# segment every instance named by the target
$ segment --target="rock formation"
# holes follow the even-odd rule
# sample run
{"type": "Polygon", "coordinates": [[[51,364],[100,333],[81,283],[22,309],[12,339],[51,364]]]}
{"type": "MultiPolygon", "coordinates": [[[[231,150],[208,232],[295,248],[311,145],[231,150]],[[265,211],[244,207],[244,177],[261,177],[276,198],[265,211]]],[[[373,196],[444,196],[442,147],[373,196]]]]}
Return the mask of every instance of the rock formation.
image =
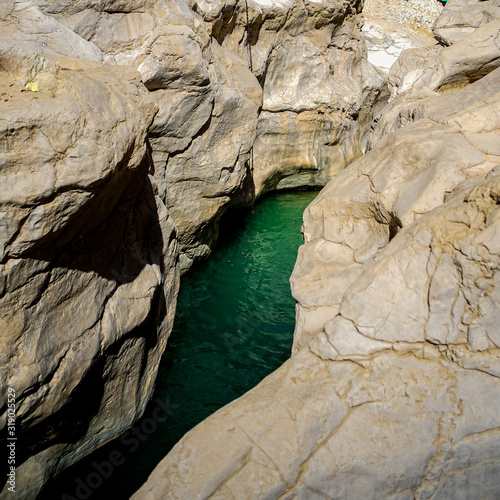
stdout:
{"type": "Polygon", "coordinates": [[[495,19],[500,18],[500,2],[497,0],[455,0],[448,4],[433,26],[433,33],[436,39],[445,45],[451,45],[460,41],[480,27],[495,19]]]}
{"type": "MultiPolygon", "coordinates": [[[[444,10],[433,31],[445,47],[414,39],[391,67],[376,69],[367,59],[360,2],[236,0],[213,1],[155,0],[4,0],[0,6],[1,156],[0,248],[1,428],[5,427],[7,387],[15,388],[17,403],[17,495],[33,499],[48,479],[124,430],[142,414],[152,392],[160,358],[172,326],[180,271],[212,251],[220,218],[229,207],[249,203],[267,190],[329,183],[305,214],[304,239],[291,284],[298,308],[294,356],[250,393],[218,412],[188,434],[162,462],[135,498],[325,498],[394,498],[493,497],[498,490],[500,424],[498,416],[500,360],[498,274],[499,256],[500,149],[498,5],[493,1],[465,7],[456,2],[444,10]]],[[[370,45],[389,52],[384,36],[370,45]]]]}
{"type": "Polygon", "coordinates": [[[499,70],[473,84],[446,95],[435,95],[422,99],[407,97],[392,101],[378,120],[373,136],[381,137],[370,152],[341,172],[320,194],[304,213],[304,229],[305,245],[301,247],[292,279],[292,292],[297,301],[295,349],[302,346],[323,329],[326,322],[338,313],[345,291],[361,274],[365,267],[401,228],[411,224],[422,215],[439,206],[456,187],[469,180],[487,174],[500,160],[500,153],[498,137],[500,106],[499,70]],[[477,118],[471,119],[473,113],[477,118]]]}
{"type": "Polygon", "coordinates": [[[364,41],[359,31],[361,4],[341,2],[267,2],[263,1],[195,2],[189,7],[181,0],[75,3],[64,0],[53,2],[38,0],[39,8],[55,17],[65,26],[100,48],[105,61],[130,65],[138,70],[159,108],[150,132],[158,194],[169,210],[178,228],[182,269],[188,269],[193,261],[207,256],[215,243],[219,218],[231,206],[250,202],[261,193],[271,189],[324,184],[346,165],[362,153],[363,136],[371,119],[371,108],[385,82],[366,60],[364,41]]]}
{"type": "Polygon", "coordinates": [[[132,500],[167,498],[368,498],[497,498],[500,487],[500,341],[498,326],[500,310],[500,142],[500,69],[495,69],[495,34],[488,22],[451,47],[404,52],[388,77],[414,71],[419,75],[405,86],[394,77],[392,100],[372,121],[365,155],[344,169],[320,194],[304,215],[305,245],[301,248],[291,282],[298,309],[293,357],[243,397],[226,406],[190,431],[157,467],[132,500]],[[451,48],[461,45],[466,60],[459,71],[446,64],[451,48]],[[487,50],[468,59],[479,39],[487,50]],[[426,68],[438,67],[434,78],[426,68]]]}
{"type": "Polygon", "coordinates": [[[436,40],[428,35],[415,33],[398,23],[375,18],[373,19],[366,19],[362,29],[367,45],[367,56],[368,60],[378,71],[387,76],[392,66],[397,60],[403,51],[412,48],[416,48],[427,47],[436,45],[436,40]]]}
{"type": "Polygon", "coordinates": [[[249,203],[266,190],[303,185],[322,185],[361,153],[368,136],[373,106],[386,82],[367,61],[358,3],[237,1],[186,3],[182,0],[115,0],[75,2],[68,0],[4,0],[0,6],[1,145],[2,149],[0,300],[2,343],[1,428],[6,424],[6,387],[16,389],[19,440],[16,493],[33,498],[49,478],[120,433],[141,415],[152,392],[159,361],[171,328],[178,285],[179,250],[181,268],[187,269],[195,259],[207,256],[216,240],[218,220],[230,206],[249,203]]]}
{"type": "MultiPolygon", "coordinates": [[[[2,446],[6,448],[5,433],[7,388],[16,390],[16,498],[33,498],[49,477],[125,430],[144,410],[154,387],[158,364],[172,326],[179,275],[176,231],[172,220],[155,191],[147,133],[156,111],[137,73],[129,68],[101,64],[99,50],[32,6],[25,8],[7,2],[1,6],[0,49],[1,113],[0,128],[1,165],[0,252],[0,325],[1,339],[0,386],[2,446]],[[80,59],[66,57],[70,51],[80,59]]],[[[12,495],[3,481],[2,498],[12,495]]]]}

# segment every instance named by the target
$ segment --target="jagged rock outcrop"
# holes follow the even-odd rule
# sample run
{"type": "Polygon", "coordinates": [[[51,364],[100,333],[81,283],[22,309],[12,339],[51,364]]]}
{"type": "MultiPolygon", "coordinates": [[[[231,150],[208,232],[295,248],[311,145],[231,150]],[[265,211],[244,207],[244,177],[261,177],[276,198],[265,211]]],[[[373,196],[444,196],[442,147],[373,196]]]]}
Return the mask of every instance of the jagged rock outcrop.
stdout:
{"type": "Polygon", "coordinates": [[[443,203],[449,193],[462,183],[488,173],[500,160],[498,133],[500,126],[500,69],[474,84],[450,94],[420,100],[416,97],[394,101],[379,117],[374,136],[379,138],[371,151],[338,175],[320,194],[304,213],[304,230],[305,244],[300,249],[292,280],[292,292],[297,302],[295,349],[304,345],[315,335],[323,329],[326,322],[338,313],[345,291],[361,274],[365,266],[383,248],[399,229],[412,223],[422,215],[443,203]]]}
{"type": "Polygon", "coordinates": [[[183,268],[188,268],[194,259],[207,256],[216,240],[218,219],[233,202],[249,174],[248,162],[257,124],[257,113],[261,103],[261,89],[255,77],[237,54],[226,51],[211,34],[201,17],[190,10],[183,0],[152,0],[137,2],[112,2],[70,5],[74,2],[46,3],[43,10],[56,16],[64,24],[98,46],[104,55],[104,59],[113,63],[130,65],[138,70],[159,109],[150,130],[158,194],[169,210],[178,228],[183,268]]]}
{"type": "Polygon", "coordinates": [[[59,19],[64,25],[99,47],[105,60],[120,64],[129,64],[140,71],[144,83],[151,91],[160,109],[151,128],[151,140],[159,195],[171,213],[178,227],[183,269],[187,269],[193,261],[208,255],[216,240],[218,220],[231,205],[250,202],[261,193],[274,188],[324,184],[362,152],[366,128],[371,120],[371,108],[385,82],[366,60],[364,42],[359,30],[361,4],[341,2],[260,2],[255,0],[223,2],[196,2],[186,5],[183,0],[164,0],[132,2],[94,2],[78,4],[64,0],[53,2],[38,0],[40,8],[59,19]]]}
{"type": "MultiPolygon", "coordinates": [[[[291,21],[270,40],[264,36],[258,39],[252,52],[269,52],[263,75],[258,74],[263,84],[263,107],[260,115],[254,150],[255,166],[254,178],[256,194],[275,189],[303,186],[322,186],[349,163],[362,154],[364,133],[371,118],[371,111],[385,82],[367,61],[365,42],[359,30],[362,21],[359,15],[360,5],[337,2],[297,2],[291,11],[291,21]],[[293,18],[306,15],[307,22],[300,24],[293,18]]],[[[279,3],[272,3],[272,12],[282,8],[279,3]]],[[[262,2],[264,13],[268,3],[262,2]]],[[[265,21],[261,29],[267,28],[265,21]]]]}
{"type": "MultiPolygon", "coordinates": [[[[161,498],[401,498],[495,498],[500,488],[500,415],[496,410],[500,401],[500,339],[497,326],[500,316],[500,148],[500,71],[492,66],[442,93],[442,83],[431,79],[401,92],[374,118],[367,147],[371,150],[332,180],[306,211],[304,222],[305,245],[301,248],[291,283],[298,305],[295,351],[291,359],[246,395],[226,406],[190,431],[157,467],[132,500],[151,500],[161,498]]],[[[487,24],[458,43],[491,42],[498,33],[483,38],[487,24]]],[[[448,53],[451,48],[431,49],[438,56],[448,53]]],[[[487,55],[486,67],[494,58],[487,55]]]]}
{"type": "MultiPolygon", "coordinates": [[[[51,476],[124,431],[141,415],[152,394],[159,362],[172,326],[179,276],[176,230],[171,218],[155,191],[147,133],[157,109],[136,72],[128,67],[114,67],[97,61],[102,58],[97,47],[72,33],[32,5],[7,3],[1,4],[0,29],[0,86],[1,90],[0,153],[0,395],[2,446],[6,449],[7,388],[14,389],[16,398],[16,498],[33,498],[51,476]],[[73,50],[80,59],[64,57],[73,50]]],[[[12,497],[3,476],[1,498],[12,497]]]]}
{"type": "Polygon", "coordinates": [[[384,75],[387,76],[391,67],[405,49],[428,47],[436,45],[436,40],[430,36],[415,33],[408,28],[398,23],[374,18],[369,18],[365,20],[362,30],[366,40],[368,61],[384,75]]]}
{"type": "Polygon", "coordinates": [[[406,50],[391,68],[389,75],[389,83],[392,97],[411,90],[413,92],[420,90],[428,89],[442,93],[467,85],[483,77],[500,66],[500,17],[482,26],[451,46],[443,48],[436,47],[406,50]]]}

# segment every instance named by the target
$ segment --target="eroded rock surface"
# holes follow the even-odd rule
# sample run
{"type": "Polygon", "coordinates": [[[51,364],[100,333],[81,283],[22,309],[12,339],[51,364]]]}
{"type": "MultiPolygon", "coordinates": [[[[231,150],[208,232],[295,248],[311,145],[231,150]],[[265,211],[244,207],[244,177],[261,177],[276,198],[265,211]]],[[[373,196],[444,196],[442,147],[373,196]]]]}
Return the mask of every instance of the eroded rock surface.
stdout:
{"type": "Polygon", "coordinates": [[[392,67],[389,76],[389,84],[392,97],[409,91],[413,92],[428,89],[444,93],[467,85],[478,80],[500,66],[500,18],[496,18],[483,25],[452,45],[444,48],[438,47],[415,49],[405,51],[392,67]]]}
{"type": "Polygon", "coordinates": [[[225,407],[191,430],[157,467],[132,500],[170,498],[334,498],[353,499],[496,498],[500,489],[500,380],[500,340],[497,327],[500,316],[500,141],[500,69],[495,69],[495,27],[493,20],[451,47],[422,49],[424,60],[403,51],[401,66],[425,76],[394,92],[392,101],[375,116],[366,146],[370,151],[345,169],[326,186],[304,215],[305,244],[301,249],[291,283],[298,306],[293,357],[249,393],[225,407]],[[440,63],[459,45],[484,49],[456,70],[440,63]],[[467,70],[482,69],[469,78],[467,70]],[[434,63],[436,78],[429,76],[434,63]]]}
{"type": "Polygon", "coordinates": [[[366,128],[371,120],[371,108],[385,82],[366,60],[364,41],[359,29],[361,3],[287,1],[283,2],[243,1],[186,3],[182,0],[164,0],[128,2],[91,2],[76,4],[67,1],[49,2],[38,0],[40,8],[99,48],[105,60],[130,65],[138,70],[160,109],[150,130],[158,194],[171,213],[178,227],[183,269],[187,269],[193,261],[207,256],[215,243],[219,218],[231,206],[250,202],[258,195],[271,189],[307,185],[323,185],[362,152],[366,128]]]}
{"type": "Polygon", "coordinates": [[[367,52],[368,61],[378,70],[387,76],[391,67],[396,61],[404,50],[415,48],[434,46],[437,42],[434,38],[425,34],[419,34],[415,33],[408,28],[398,23],[375,18],[367,18],[364,23],[362,30],[366,40],[368,53],[367,52]]]}
{"type": "MultiPolygon", "coordinates": [[[[79,59],[64,57],[68,48],[57,37],[66,30],[32,6],[25,9],[3,4],[0,46],[0,194],[0,409],[0,428],[5,429],[7,387],[16,390],[16,498],[33,498],[50,477],[124,431],[142,414],[153,389],[160,358],[172,326],[179,275],[176,231],[172,219],[156,193],[146,135],[157,110],[134,69],[103,64],[97,47],[74,34],[75,47],[80,47],[79,59]],[[36,14],[41,21],[30,28],[28,22],[36,14]],[[37,38],[29,31],[38,29],[37,38]]],[[[2,483],[1,497],[10,498],[9,484],[2,483]]]]}
{"type": "Polygon", "coordinates": [[[500,74],[498,70],[483,79],[452,94],[441,96],[435,95],[426,99],[404,100],[387,108],[378,121],[375,137],[381,137],[371,151],[340,173],[320,194],[304,213],[304,244],[300,249],[292,280],[292,292],[297,301],[295,348],[301,347],[323,328],[326,321],[337,314],[345,292],[353,281],[362,273],[365,265],[383,248],[399,229],[412,223],[422,215],[443,203],[448,195],[460,184],[484,175],[500,162],[499,136],[500,124],[500,74]]]}
{"type": "Polygon", "coordinates": [[[497,0],[454,0],[448,4],[436,21],[432,29],[435,38],[445,45],[451,45],[460,41],[478,28],[496,19],[500,18],[500,2],[497,0]]]}

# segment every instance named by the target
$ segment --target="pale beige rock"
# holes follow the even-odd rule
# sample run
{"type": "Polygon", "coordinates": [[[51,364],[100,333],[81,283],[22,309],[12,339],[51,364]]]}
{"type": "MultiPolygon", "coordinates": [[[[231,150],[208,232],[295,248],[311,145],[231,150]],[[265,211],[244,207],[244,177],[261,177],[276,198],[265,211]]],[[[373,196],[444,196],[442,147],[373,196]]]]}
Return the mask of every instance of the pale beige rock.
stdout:
{"type": "MultiPolygon", "coordinates": [[[[414,102],[408,99],[395,100],[379,118],[372,138],[375,143],[373,149],[338,175],[306,210],[304,216],[304,231],[305,244],[299,251],[298,259],[291,280],[292,292],[297,302],[295,348],[301,347],[321,330],[332,312],[337,312],[345,292],[368,263],[400,228],[406,226],[442,203],[447,195],[463,182],[485,174],[500,162],[500,152],[498,148],[500,88],[498,75],[499,69],[472,85],[445,96],[436,96],[414,102]]],[[[393,279],[388,275],[388,284],[393,279]]]]}
{"type": "Polygon", "coordinates": [[[436,40],[430,36],[423,34],[417,34],[407,27],[395,22],[369,17],[365,15],[365,20],[362,29],[367,45],[367,56],[368,60],[378,71],[387,76],[391,67],[398,58],[403,50],[436,45],[436,40]]]}
{"type": "Polygon", "coordinates": [[[478,28],[495,19],[500,18],[500,2],[496,0],[454,0],[446,4],[445,8],[435,22],[432,31],[436,39],[445,45],[451,45],[460,41],[478,28]]]}
{"type": "Polygon", "coordinates": [[[458,42],[451,46],[443,48],[412,49],[405,51],[391,68],[389,75],[389,83],[392,97],[409,91],[414,92],[421,89],[428,89],[442,93],[465,86],[481,78],[500,66],[500,18],[496,18],[477,29],[458,42]]]}
{"type": "Polygon", "coordinates": [[[155,166],[155,178],[160,198],[170,209],[179,231],[183,270],[189,268],[194,259],[206,257],[216,241],[219,217],[238,199],[251,199],[251,195],[241,196],[249,172],[248,162],[257,124],[257,114],[262,102],[262,91],[258,82],[239,55],[219,46],[217,39],[210,39],[210,28],[181,0],[157,0],[128,5],[123,2],[117,10],[110,4],[89,3],[85,7],[66,9],[45,5],[47,11],[54,12],[58,19],[98,46],[107,61],[122,65],[131,65],[141,73],[143,82],[152,92],[152,98],[158,103],[159,111],[151,128],[151,142],[155,166]]]}
{"type": "Polygon", "coordinates": [[[63,24],[99,47],[107,61],[137,68],[160,108],[151,130],[156,181],[162,201],[170,208],[179,230],[183,269],[187,269],[193,260],[208,256],[216,240],[219,217],[232,205],[250,202],[261,193],[270,189],[324,184],[347,164],[361,154],[368,125],[371,120],[371,107],[385,82],[366,61],[364,43],[359,31],[359,6],[336,1],[300,2],[235,1],[193,2],[188,5],[182,0],[151,0],[127,4],[123,2],[90,2],[74,5],[67,1],[51,2],[38,0],[39,8],[53,15],[63,24]]]}
{"type": "MultiPolygon", "coordinates": [[[[279,32],[277,40],[269,39],[272,48],[265,69],[265,78],[263,86],[263,110],[260,116],[254,149],[255,191],[257,195],[268,190],[313,185],[322,186],[348,164],[362,154],[364,130],[371,118],[371,108],[385,82],[366,60],[364,45],[355,20],[347,18],[338,26],[335,16],[346,15],[340,10],[346,7],[318,2],[314,5],[321,15],[314,11],[319,27],[314,29],[301,28],[302,34],[298,35],[288,30],[279,32]],[[333,20],[330,26],[321,24],[329,17],[333,20]]],[[[258,58],[268,53],[264,46],[266,39],[261,44],[257,42],[251,53],[257,53],[257,72],[260,67],[258,58]]]]}
{"type": "MultiPolygon", "coordinates": [[[[1,53],[0,190],[0,259],[1,263],[0,310],[0,389],[0,428],[5,428],[7,386],[16,391],[17,456],[26,458],[16,464],[16,496],[33,499],[49,478],[125,430],[141,415],[152,393],[158,367],[173,321],[179,274],[175,225],[160,199],[154,195],[154,182],[147,174],[152,166],[145,139],[156,109],[135,70],[95,62],[52,56],[43,52],[43,38],[37,40],[39,53],[21,49],[1,53]]],[[[0,498],[11,497],[6,484],[0,498]]]]}

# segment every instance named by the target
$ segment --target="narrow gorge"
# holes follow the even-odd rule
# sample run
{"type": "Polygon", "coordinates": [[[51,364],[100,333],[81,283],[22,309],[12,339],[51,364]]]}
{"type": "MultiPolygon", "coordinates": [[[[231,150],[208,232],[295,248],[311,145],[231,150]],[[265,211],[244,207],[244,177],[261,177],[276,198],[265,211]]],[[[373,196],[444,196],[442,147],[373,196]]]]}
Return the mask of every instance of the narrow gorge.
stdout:
{"type": "MultiPolygon", "coordinates": [[[[289,283],[296,305],[292,355],[276,358],[275,371],[243,395],[259,378],[233,394],[237,398],[191,429],[158,464],[132,499],[370,499],[496,499],[500,494],[500,139],[500,3],[496,0],[450,0],[431,28],[376,17],[378,3],[349,0],[4,0],[0,5],[0,371],[1,441],[6,469],[0,498],[43,498],[71,466],[128,431],[161,406],[167,430],[174,397],[159,401],[155,389],[161,360],[173,328],[180,283],[182,296],[201,266],[217,265],[219,226],[269,202],[268,192],[305,188],[324,188],[304,212],[303,239],[289,283]]],[[[233,316],[235,340],[242,323],[250,333],[247,340],[265,349],[261,319],[233,316]]],[[[295,247],[280,235],[276,263],[257,259],[252,274],[266,267],[285,286],[289,271],[280,271],[282,247],[295,247]]],[[[207,316],[199,302],[179,304],[179,317],[207,316]]],[[[225,371],[201,353],[196,364],[220,378],[225,371]]],[[[270,309],[268,291],[247,307],[270,309]]],[[[186,365],[180,378],[195,382],[195,362],[186,365]]],[[[57,491],[57,497],[91,498],[83,491],[57,491]]],[[[171,352],[187,328],[177,319],[171,352]]],[[[120,474],[100,472],[110,492],[120,474]]],[[[187,422],[195,410],[175,408],[187,422]]],[[[195,295],[205,286],[199,281],[190,288],[195,295]]],[[[240,345],[232,351],[243,357],[247,347],[240,345]]],[[[218,263],[231,276],[231,262],[218,263]]],[[[175,384],[167,375],[157,386],[175,384]]],[[[257,232],[254,246],[266,239],[257,232]]],[[[148,442],[163,441],[153,433],[148,442]]]]}

